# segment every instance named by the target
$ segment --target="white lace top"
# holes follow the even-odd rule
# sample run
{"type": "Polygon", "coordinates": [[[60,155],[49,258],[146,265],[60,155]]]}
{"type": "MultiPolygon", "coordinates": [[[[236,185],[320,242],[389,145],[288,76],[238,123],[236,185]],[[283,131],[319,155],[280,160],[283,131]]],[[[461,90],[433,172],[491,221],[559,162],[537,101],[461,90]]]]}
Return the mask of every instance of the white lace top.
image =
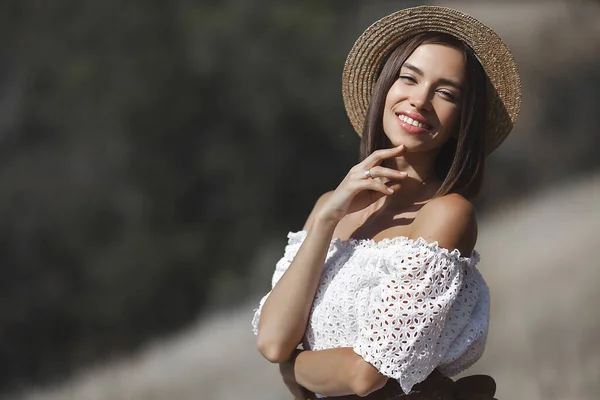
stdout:
{"type": "MultiPolygon", "coordinates": [[[[409,393],[413,385],[424,380],[436,367],[447,376],[455,375],[470,366],[481,357],[485,345],[489,320],[489,289],[476,267],[479,257],[476,251],[469,257],[462,257],[457,249],[451,252],[421,238],[413,240],[402,236],[380,241],[351,239],[345,240],[335,239],[331,242],[313,304],[303,344],[305,349],[318,350],[351,346],[355,352],[389,378],[397,379],[405,393],[409,393]]],[[[291,263],[306,236],[306,231],[289,232],[284,256],[277,264],[272,280],[273,288],[291,263]]],[[[253,332],[257,334],[261,309],[269,293],[263,297],[253,319],[253,332]]]]}

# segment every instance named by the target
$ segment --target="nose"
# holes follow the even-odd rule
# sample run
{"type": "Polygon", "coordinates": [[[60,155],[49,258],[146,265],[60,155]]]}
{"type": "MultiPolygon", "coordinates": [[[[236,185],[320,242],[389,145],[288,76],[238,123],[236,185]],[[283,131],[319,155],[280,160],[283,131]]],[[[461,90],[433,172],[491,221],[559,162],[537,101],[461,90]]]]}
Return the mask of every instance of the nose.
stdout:
{"type": "Polygon", "coordinates": [[[429,111],[431,107],[431,97],[429,88],[423,86],[418,87],[414,87],[414,89],[411,93],[410,100],[409,98],[410,103],[415,109],[419,110],[423,109],[429,111]]]}

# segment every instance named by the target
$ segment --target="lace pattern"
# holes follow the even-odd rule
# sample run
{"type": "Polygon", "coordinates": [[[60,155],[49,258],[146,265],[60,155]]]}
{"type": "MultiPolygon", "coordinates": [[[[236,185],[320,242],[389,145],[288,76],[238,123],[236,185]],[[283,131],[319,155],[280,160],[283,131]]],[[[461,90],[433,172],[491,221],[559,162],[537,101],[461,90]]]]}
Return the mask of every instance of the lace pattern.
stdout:
{"type": "MultiPolygon", "coordinates": [[[[489,319],[489,290],[476,266],[480,256],[475,252],[469,257],[463,257],[458,250],[449,251],[421,238],[414,240],[402,236],[380,241],[351,239],[347,240],[335,239],[331,242],[313,304],[303,346],[307,349],[318,350],[341,347],[352,347],[354,351],[386,376],[397,379],[405,393],[409,393],[413,385],[422,381],[436,368],[451,377],[468,367],[481,357],[485,344],[489,319]]],[[[273,288],[292,262],[306,235],[305,231],[289,233],[283,258],[277,263],[272,282],[273,288]]],[[[253,319],[253,331],[257,335],[260,311],[270,292],[262,299],[253,319]]]]}

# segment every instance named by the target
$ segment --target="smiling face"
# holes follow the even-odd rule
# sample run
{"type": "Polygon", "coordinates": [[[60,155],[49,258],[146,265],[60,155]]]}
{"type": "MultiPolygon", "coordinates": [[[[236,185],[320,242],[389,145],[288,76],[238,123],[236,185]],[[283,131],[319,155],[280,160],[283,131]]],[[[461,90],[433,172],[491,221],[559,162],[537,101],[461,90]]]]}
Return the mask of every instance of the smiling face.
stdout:
{"type": "Polygon", "coordinates": [[[463,51],[449,45],[428,43],[418,46],[401,67],[398,77],[389,90],[385,99],[383,118],[383,130],[393,146],[404,144],[409,152],[437,152],[447,140],[457,133],[461,112],[462,96],[464,96],[466,61],[463,51]]]}

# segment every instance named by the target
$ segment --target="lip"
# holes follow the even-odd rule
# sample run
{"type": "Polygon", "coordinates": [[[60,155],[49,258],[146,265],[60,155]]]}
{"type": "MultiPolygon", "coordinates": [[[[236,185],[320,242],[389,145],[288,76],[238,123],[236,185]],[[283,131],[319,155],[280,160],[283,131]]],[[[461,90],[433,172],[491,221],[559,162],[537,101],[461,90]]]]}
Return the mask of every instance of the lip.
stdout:
{"type": "Polygon", "coordinates": [[[409,133],[428,133],[433,129],[431,125],[424,116],[418,113],[401,111],[395,114],[398,122],[402,129],[409,133]],[[405,122],[398,118],[401,115],[406,116],[427,126],[427,128],[423,128],[412,125],[405,122]]]}
{"type": "Polygon", "coordinates": [[[422,115],[418,113],[414,112],[409,112],[401,111],[396,115],[403,115],[413,119],[428,126],[431,126],[426,118],[422,115]]]}

